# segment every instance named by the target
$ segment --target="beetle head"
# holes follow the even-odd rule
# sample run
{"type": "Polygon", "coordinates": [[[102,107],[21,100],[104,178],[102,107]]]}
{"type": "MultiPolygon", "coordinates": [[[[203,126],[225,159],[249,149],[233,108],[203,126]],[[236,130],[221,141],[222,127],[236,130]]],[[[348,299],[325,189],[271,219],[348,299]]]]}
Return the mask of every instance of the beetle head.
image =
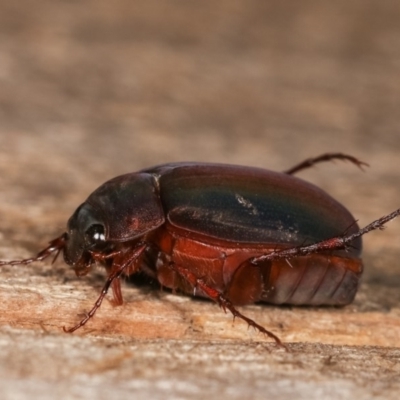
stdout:
{"type": "Polygon", "coordinates": [[[68,221],[66,237],[66,241],[64,249],[64,258],[66,262],[74,268],[77,275],[84,275],[88,272],[93,260],[93,254],[103,252],[107,245],[106,238],[106,229],[101,217],[93,208],[89,203],[85,202],[78,208],[68,221]]]}
{"type": "Polygon", "coordinates": [[[85,202],[77,209],[68,222],[64,252],[64,260],[74,268],[77,275],[83,275],[87,273],[94,260],[104,261],[118,247],[124,246],[129,249],[129,243],[143,237],[147,233],[164,223],[164,213],[161,203],[155,178],[151,175],[146,173],[136,173],[119,176],[105,183],[92,193],[85,202]]]}

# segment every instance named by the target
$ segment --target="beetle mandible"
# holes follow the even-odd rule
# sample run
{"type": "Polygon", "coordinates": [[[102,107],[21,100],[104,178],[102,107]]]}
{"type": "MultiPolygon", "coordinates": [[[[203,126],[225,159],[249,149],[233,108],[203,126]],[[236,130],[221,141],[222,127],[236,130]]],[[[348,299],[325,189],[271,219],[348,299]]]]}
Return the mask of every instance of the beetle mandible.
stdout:
{"type": "Polygon", "coordinates": [[[400,214],[400,208],[360,229],[349,211],[318,187],[293,176],[297,172],[320,162],[337,159],[350,161],[361,168],[366,164],[351,156],[340,153],[329,153],[305,161],[282,173],[257,168],[220,164],[192,163],[171,163],[120,176],[110,180],[94,191],[69,219],[66,232],[54,240],[35,257],[21,260],[1,261],[0,265],[27,264],[45,259],[62,251],[66,263],[72,266],[78,276],[86,275],[97,260],[104,265],[109,275],[102,291],[90,312],[75,326],[64,331],[72,332],[86,324],[100,306],[111,286],[115,304],[123,304],[119,277],[132,275],[140,270],[159,281],[162,286],[189,294],[210,298],[256,329],[272,338],[279,345],[284,346],[277,336],[238,311],[236,306],[259,302],[299,305],[346,305],[354,299],[363,269],[361,258],[361,235],[379,228],[400,214]]]}

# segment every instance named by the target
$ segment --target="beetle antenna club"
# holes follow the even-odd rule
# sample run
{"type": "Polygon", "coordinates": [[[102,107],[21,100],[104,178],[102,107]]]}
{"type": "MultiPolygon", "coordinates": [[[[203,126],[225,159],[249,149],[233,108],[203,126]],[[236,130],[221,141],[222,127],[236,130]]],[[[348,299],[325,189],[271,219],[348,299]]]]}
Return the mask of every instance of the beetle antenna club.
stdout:
{"type": "Polygon", "coordinates": [[[360,229],[349,211],[321,189],[292,175],[318,163],[333,160],[349,161],[360,168],[368,165],[354,157],[340,153],[328,153],[304,161],[282,173],[258,168],[221,164],[193,163],[174,163],[161,165],[114,178],[100,186],[76,210],[68,221],[66,232],[54,240],[35,257],[20,260],[0,261],[0,265],[26,265],[49,258],[62,252],[65,262],[74,269],[77,276],[87,275],[93,264],[100,263],[107,269],[108,277],[93,307],[81,321],[65,332],[73,332],[83,326],[93,317],[111,287],[115,304],[123,303],[120,278],[141,272],[157,280],[161,286],[190,295],[205,297],[214,301],[223,309],[274,340],[277,345],[285,347],[279,337],[237,310],[237,306],[259,303],[319,306],[324,305],[343,306],[353,302],[363,270],[361,255],[361,235],[384,227],[386,223],[400,215],[400,209],[378,219],[360,229]]]}

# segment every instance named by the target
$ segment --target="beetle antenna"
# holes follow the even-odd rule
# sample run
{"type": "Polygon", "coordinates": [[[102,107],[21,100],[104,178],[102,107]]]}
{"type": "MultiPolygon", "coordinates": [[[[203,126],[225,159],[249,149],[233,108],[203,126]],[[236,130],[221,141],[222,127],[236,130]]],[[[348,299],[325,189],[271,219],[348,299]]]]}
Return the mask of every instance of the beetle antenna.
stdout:
{"type": "Polygon", "coordinates": [[[64,247],[67,239],[66,232],[64,234],[57,238],[49,242],[49,245],[44,249],[38,253],[36,257],[29,258],[25,259],[5,261],[0,261],[0,266],[7,265],[26,265],[30,264],[34,262],[43,261],[54,253],[56,253],[52,262],[53,263],[55,262],[59,254],[64,247]]]}

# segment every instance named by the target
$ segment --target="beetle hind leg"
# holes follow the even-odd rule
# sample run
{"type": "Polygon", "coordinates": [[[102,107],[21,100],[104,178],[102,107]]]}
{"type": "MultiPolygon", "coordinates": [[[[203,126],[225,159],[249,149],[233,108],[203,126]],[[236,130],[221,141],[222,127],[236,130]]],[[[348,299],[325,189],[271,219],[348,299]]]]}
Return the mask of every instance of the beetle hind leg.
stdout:
{"type": "Polygon", "coordinates": [[[368,167],[369,165],[364,162],[359,160],[353,156],[341,153],[327,153],[321,155],[317,157],[307,159],[291,168],[282,172],[289,175],[293,175],[302,170],[312,167],[317,164],[323,162],[334,160],[350,161],[351,163],[355,165],[363,171],[363,167],[368,167]]]}
{"type": "Polygon", "coordinates": [[[278,346],[282,347],[286,350],[288,349],[277,336],[241,313],[236,309],[232,302],[219,291],[206,284],[204,280],[198,277],[188,269],[174,263],[170,263],[169,267],[192,286],[196,290],[200,290],[209,298],[219,304],[219,305],[224,311],[229,310],[232,314],[234,318],[239,318],[246,322],[250,326],[274,340],[278,346]]]}
{"type": "Polygon", "coordinates": [[[351,234],[344,234],[314,243],[310,245],[300,246],[283,249],[275,250],[263,255],[255,257],[250,261],[255,265],[261,262],[269,260],[288,259],[300,256],[307,256],[311,254],[322,253],[326,251],[341,250],[346,250],[351,247],[354,240],[371,231],[379,229],[383,229],[386,223],[400,216],[400,208],[391,213],[380,218],[372,222],[363,228],[351,234]]]}

